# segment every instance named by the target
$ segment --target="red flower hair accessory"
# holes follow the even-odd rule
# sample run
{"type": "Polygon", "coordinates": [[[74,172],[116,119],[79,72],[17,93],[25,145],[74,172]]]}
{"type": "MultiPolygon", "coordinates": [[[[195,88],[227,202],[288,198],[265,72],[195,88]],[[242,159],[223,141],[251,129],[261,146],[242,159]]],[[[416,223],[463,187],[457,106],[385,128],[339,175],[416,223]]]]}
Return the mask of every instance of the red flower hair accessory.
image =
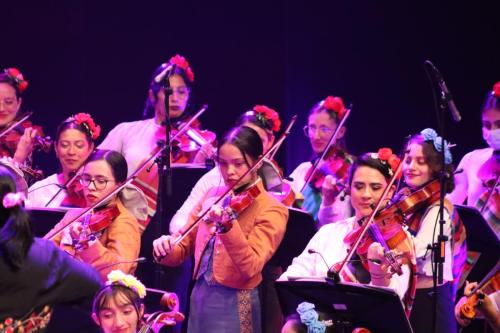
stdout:
{"type": "Polygon", "coordinates": [[[271,130],[274,132],[278,132],[280,128],[281,124],[278,113],[274,110],[264,105],[257,105],[253,107],[253,111],[254,111],[258,120],[265,124],[270,124],[271,126],[271,130]]]}
{"type": "Polygon", "coordinates": [[[170,58],[169,63],[177,66],[181,68],[185,71],[187,77],[191,83],[194,82],[194,73],[191,68],[190,69],[189,63],[184,57],[178,54],[170,58]]]}
{"type": "MultiPolygon", "coordinates": [[[[392,150],[389,148],[380,148],[377,153],[374,153],[370,156],[375,159],[379,159],[381,162],[389,167],[389,175],[392,177],[397,170],[398,167],[400,163],[400,160],[397,155],[393,154],[392,150]]],[[[401,176],[400,172],[397,177],[399,178],[401,176]]]]}
{"type": "Polygon", "coordinates": [[[8,68],[3,71],[16,83],[18,90],[22,93],[27,89],[28,85],[28,83],[24,78],[21,72],[16,68],[8,68]]]}
{"type": "Polygon", "coordinates": [[[91,138],[95,141],[100,135],[101,131],[101,127],[98,125],[96,125],[93,119],[89,114],[85,113],[79,113],[69,118],[68,117],[68,121],[74,121],[76,124],[81,125],[87,130],[90,135],[91,138]]]}
{"type": "Polygon", "coordinates": [[[338,119],[341,120],[347,111],[347,110],[341,97],[337,97],[329,96],[323,101],[323,106],[325,109],[334,111],[337,115],[338,119]]]}
{"type": "Polygon", "coordinates": [[[500,81],[496,83],[495,84],[493,87],[492,93],[495,97],[500,98],[500,81]]]}

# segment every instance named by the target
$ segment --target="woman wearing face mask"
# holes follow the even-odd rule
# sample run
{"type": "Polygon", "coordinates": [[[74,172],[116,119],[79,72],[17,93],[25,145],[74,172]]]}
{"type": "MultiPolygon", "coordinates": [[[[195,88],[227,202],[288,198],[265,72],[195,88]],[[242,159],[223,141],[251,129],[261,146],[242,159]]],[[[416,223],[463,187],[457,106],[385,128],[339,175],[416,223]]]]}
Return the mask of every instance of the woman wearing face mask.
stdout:
{"type": "Polygon", "coordinates": [[[455,175],[455,190],[447,196],[454,204],[463,204],[465,200],[467,205],[477,207],[498,235],[500,232],[500,195],[495,191],[489,196],[491,189],[498,180],[500,172],[500,82],[497,82],[494,86],[492,91],[488,94],[482,109],[482,126],[483,136],[489,147],[472,151],[464,156],[458,166],[458,168],[464,171],[455,175]]]}

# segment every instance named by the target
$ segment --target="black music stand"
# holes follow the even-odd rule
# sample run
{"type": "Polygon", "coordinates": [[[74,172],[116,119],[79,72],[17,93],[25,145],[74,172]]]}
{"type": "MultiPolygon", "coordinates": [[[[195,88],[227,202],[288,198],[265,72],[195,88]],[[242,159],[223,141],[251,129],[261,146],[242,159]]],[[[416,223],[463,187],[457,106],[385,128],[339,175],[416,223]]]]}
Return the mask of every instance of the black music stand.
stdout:
{"type": "Polygon", "coordinates": [[[62,220],[66,212],[75,208],[40,208],[27,208],[26,210],[30,216],[30,220],[33,232],[36,237],[42,237],[46,235],[58,222],[62,220]]]}
{"type": "Polygon", "coordinates": [[[317,232],[314,220],[311,214],[302,210],[290,207],[289,208],[289,215],[285,235],[276,252],[268,263],[276,266],[280,266],[284,271],[290,265],[293,259],[301,254],[314,234],[317,232]]]}
{"type": "Polygon", "coordinates": [[[303,281],[277,281],[276,286],[283,312],[287,315],[294,314],[299,303],[306,301],[314,304],[317,310],[326,313],[336,327],[341,331],[350,332],[348,329],[359,327],[370,329],[372,333],[411,333],[412,329],[406,315],[400,298],[392,289],[375,287],[351,283],[344,283],[332,284],[322,281],[301,280],[303,281]]]}
{"type": "Polygon", "coordinates": [[[499,258],[500,248],[500,241],[498,236],[481,214],[475,207],[460,205],[454,205],[465,227],[466,233],[467,251],[479,252],[480,254],[479,258],[468,275],[462,278],[471,281],[480,281],[496,264],[499,258]]]}

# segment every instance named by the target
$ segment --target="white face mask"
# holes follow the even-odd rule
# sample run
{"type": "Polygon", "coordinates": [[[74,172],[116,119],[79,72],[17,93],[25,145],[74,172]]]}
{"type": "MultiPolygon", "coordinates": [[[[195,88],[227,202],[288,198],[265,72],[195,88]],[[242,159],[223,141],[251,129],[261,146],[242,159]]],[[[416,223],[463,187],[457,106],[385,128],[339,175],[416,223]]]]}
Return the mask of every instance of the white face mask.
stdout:
{"type": "Polygon", "coordinates": [[[482,129],[483,137],[483,138],[491,148],[495,151],[500,150],[500,129],[490,130],[484,128],[482,129]]]}

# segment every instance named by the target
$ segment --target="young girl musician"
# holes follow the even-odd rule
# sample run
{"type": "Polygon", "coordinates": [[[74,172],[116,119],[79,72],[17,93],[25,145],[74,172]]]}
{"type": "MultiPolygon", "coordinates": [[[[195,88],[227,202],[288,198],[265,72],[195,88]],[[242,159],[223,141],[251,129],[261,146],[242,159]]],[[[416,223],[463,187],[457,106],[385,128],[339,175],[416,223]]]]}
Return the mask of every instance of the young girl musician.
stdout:
{"type": "Polygon", "coordinates": [[[260,305],[257,288],[262,279],[262,268],[276,250],[284,235],[288,213],[285,207],[265,191],[255,169],[240,179],[255,163],[263,153],[262,143],[257,133],[251,128],[243,126],[231,130],[220,143],[217,155],[218,164],[224,181],[225,186],[212,188],[193,210],[187,226],[191,225],[200,212],[209,211],[198,224],[190,227],[193,232],[187,233],[178,244],[173,236],[163,236],[153,242],[155,256],[161,264],[173,266],[178,265],[192,254],[195,258],[194,278],[196,282],[191,296],[188,332],[261,332],[260,305]],[[234,197],[219,197],[232,186],[234,197]],[[248,202],[238,208],[235,203],[243,200],[248,202]],[[212,205],[219,199],[223,204],[212,205]]]}
{"type": "MultiPolygon", "coordinates": [[[[410,319],[414,332],[432,332],[433,326],[433,297],[428,296],[433,292],[433,255],[429,247],[436,243],[439,232],[439,209],[440,187],[439,178],[442,163],[446,173],[453,175],[452,157],[447,144],[442,144],[441,139],[433,129],[426,129],[410,138],[407,148],[407,156],[403,166],[404,182],[413,191],[420,191],[428,194],[422,202],[416,206],[415,211],[407,217],[406,222],[415,244],[417,259],[417,289],[415,301],[410,319]],[[444,149],[444,162],[442,158],[442,149],[444,149]]],[[[445,243],[445,254],[443,270],[443,284],[437,286],[437,293],[433,296],[437,298],[436,327],[436,332],[456,332],[456,325],[454,317],[454,283],[459,279],[465,258],[464,242],[465,236],[465,231],[454,213],[453,205],[445,199],[443,234],[449,238],[445,243]]],[[[452,191],[454,186],[453,176],[446,179],[444,190],[448,193],[452,191]]]]}
{"type": "Polygon", "coordinates": [[[329,96],[312,107],[309,113],[308,122],[303,131],[309,140],[316,159],[312,162],[303,162],[289,175],[292,180],[292,187],[296,193],[301,193],[304,197],[302,208],[310,212],[318,223],[318,227],[352,216],[348,200],[340,192],[336,182],[345,182],[348,174],[349,167],[352,163],[352,158],[344,149],[341,143],[346,131],[345,127],[340,128],[336,140],[329,149],[324,160],[318,163],[318,169],[313,172],[313,164],[323,153],[327,148],[328,143],[347,111],[341,98],[329,96]]]}
{"type": "MultiPolygon", "coordinates": [[[[68,212],[64,218],[45,237],[52,239],[59,246],[79,260],[86,262],[95,267],[99,272],[104,282],[110,271],[118,268],[127,273],[134,272],[136,265],[133,261],[138,258],[140,246],[140,230],[138,221],[124,206],[119,196],[115,193],[108,202],[104,202],[101,206],[94,208],[94,213],[85,215],[79,220],[74,222],[62,232],[53,234],[68,223],[75,220],[82,210],[68,212]]],[[[123,183],[127,177],[127,163],[119,152],[104,150],[97,150],[89,156],[84,166],[80,179],[87,208],[93,206],[123,183]]]]}

